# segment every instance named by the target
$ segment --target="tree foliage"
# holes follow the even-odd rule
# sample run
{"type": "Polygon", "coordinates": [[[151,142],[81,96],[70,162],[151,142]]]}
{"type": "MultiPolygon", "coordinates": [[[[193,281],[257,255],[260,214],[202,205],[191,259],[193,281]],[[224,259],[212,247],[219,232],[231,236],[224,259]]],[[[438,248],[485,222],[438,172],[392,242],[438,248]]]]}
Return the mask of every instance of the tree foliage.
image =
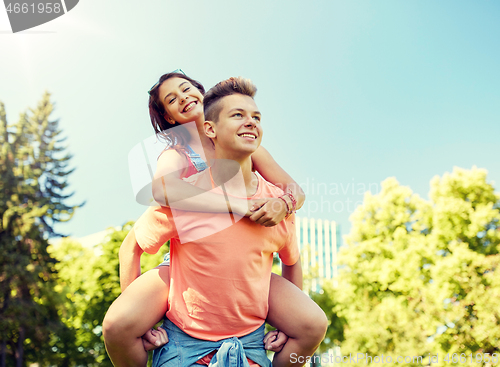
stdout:
{"type": "Polygon", "coordinates": [[[60,132],[57,120],[49,120],[53,109],[49,94],[45,93],[37,107],[21,114],[17,123],[12,125],[8,124],[4,106],[0,101],[0,290],[0,328],[2,332],[0,338],[0,365],[24,365],[24,361],[36,362],[43,360],[57,359],[52,348],[55,333],[64,333],[64,325],[59,321],[57,295],[52,290],[54,286],[55,261],[47,252],[48,239],[57,234],[54,228],[55,223],[70,219],[78,205],[68,205],[67,200],[73,195],[67,192],[67,177],[73,171],[67,168],[71,156],[65,152],[65,147],[61,145],[60,132]]]}
{"type": "MultiPolygon", "coordinates": [[[[102,320],[111,303],[120,295],[118,250],[133,223],[128,223],[118,230],[111,230],[105,241],[92,248],[87,248],[68,238],[49,246],[49,240],[60,235],[53,226],[57,223],[69,220],[80,205],[69,205],[68,178],[72,171],[68,166],[71,158],[63,145],[57,120],[49,119],[54,107],[47,92],[36,108],[21,114],[17,124],[8,125],[4,105],[0,102],[0,328],[0,366],[22,366],[36,363],[40,366],[112,366],[105,350],[102,335],[102,320]]],[[[163,254],[144,256],[143,270],[151,269],[161,262],[163,254]]]]}
{"type": "MultiPolygon", "coordinates": [[[[48,249],[54,257],[59,261],[56,266],[58,273],[58,285],[57,291],[63,298],[65,313],[62,318],[63,322],[71,332],[72,338],[68,339],[67,343],[72,345],[70,352],[72,362],[69,366],[113,366],[106,353],[102,336],[102,322],[107,311],[111,304],[120,294],[118,252],[121,244],[131,228],[133,223],[127,223],[120,229],[112,229],[103,243],[98,244],[91,248],[86,248],[74,240],[66,239],[57,245],[53,245],[48,249]]],[[[144,272],[158,265],[162,260],[163,252],[155,255],[145,255],[141,265],[144,272]]]]}
{"type": "Polygon", "coordinates": [[[500,302],[500,280],[498,265],[500,258],[500,224],[499,197],[494,191],[494,187],[486,181],[487,171],[475,168],[468,170],[455,168],[453,173],[434,178],[431,182],[430,200],[424,200],[392,178],[385,180],[378,195],[366,194],[364,202],[352,216],[353,227],[346,239],[348,245],[340,255],[341,272],[338,288],[325,289],[325,295],[321,301],[334,322],[329,331],[331,343],[336,340],[344,354],[366,353],[373,356],[424,356],[440,354],[439,365],[445,365],[444,355],[456,353],[500,353],[500,314],[497,307],[500,302]]]}

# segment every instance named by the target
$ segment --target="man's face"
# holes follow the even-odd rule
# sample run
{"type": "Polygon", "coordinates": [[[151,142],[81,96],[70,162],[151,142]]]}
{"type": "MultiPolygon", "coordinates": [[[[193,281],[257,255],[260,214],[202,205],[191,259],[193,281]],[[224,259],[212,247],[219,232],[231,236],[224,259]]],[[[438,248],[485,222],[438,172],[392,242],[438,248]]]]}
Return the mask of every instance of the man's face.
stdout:
{"type": "Polygon", "coordinates": [[[252,154],[259,146],[261,142],[263,133],[261,125],[261,115],[254,100],[248,96],[240,94],[234,94],[223,98],[220,102],[223,106],[220,112],[218,122],[213,124],[215,133],[215,147],[223,152],[246,156],[252,154]]]}

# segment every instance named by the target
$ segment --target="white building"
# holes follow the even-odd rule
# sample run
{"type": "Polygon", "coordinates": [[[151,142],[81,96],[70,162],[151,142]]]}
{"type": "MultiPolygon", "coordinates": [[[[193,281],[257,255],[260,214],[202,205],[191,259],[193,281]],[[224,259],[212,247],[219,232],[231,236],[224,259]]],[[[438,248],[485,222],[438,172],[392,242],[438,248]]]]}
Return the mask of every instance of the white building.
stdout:
{"type": "MultiPolygon", "coordinates": [[[[101,231],[81,237],[67,237],[70,239],[81,244],[84,247],[93,249],[95,255],[100,256],[102,253],[100,248],[98,245],[104,243],[108,235],[110,235],[113,231],[117,230],[121,230],[122,226],[118,226],[114,227],[110,227],[105,230],[101,231]]],[[[49,243],[54,246],[58,246],[62,243],[65,238],[57,238],[49,240],[49,243]]]]}
{"type": "Polygon", "coordinates": [[[341,240],[340,227],[333,221],[309,218],[296,217],[296,225],[297,237],[302,259],[302,267],[305,276],[313,276],[310,285],[310,290],[319,290],[322,280],[335,280],[337,276],[337,258],[338,250],[341,245],[341,240]]]}

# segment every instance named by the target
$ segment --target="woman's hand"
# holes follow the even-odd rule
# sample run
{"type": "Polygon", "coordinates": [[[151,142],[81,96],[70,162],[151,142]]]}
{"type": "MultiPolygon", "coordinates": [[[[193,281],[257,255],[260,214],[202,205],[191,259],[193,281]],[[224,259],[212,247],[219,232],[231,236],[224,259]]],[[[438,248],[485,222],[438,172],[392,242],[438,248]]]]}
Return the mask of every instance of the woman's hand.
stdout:
{"type": "Polygon", "coordinates": [[[274,330],[267,333],[264,338],[263,341],[265,345],[265,349],[277,353],[279,353],[288,340],[288,336],[282,332],[278,330],[274,330]]]}
{"type": "Polygon", "coordinates": [[[156,349],[164,345],[169,342],[167,331],[159,326],[157,330],[151,329],[147,332],[142,337],[143,344],[146,351],[150,351],[156,349]]]}
{"type": "Polygon", "coordinates": [[[274,226],[279,223],[284,219],[287,214],[287,207],[285,203],[282,199],[278,198],[271,198],[269,199],[263,199],[253,200],[253,206],[250,208],[251,214],[249,218],[253,221],[266,227],[274,226]]]}

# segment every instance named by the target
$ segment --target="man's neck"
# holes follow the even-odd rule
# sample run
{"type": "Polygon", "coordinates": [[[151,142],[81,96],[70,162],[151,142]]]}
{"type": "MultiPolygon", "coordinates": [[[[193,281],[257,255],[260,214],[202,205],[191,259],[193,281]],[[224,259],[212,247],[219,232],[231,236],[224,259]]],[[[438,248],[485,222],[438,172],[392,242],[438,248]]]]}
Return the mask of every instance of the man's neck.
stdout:
{"type": "Polygon", "coordinates": [[[223,184],[226,190],[231,194],[237,196],[244,196],[249,197],[255,195],[258,184],[257,176],[252,171],[252,163],[251,156],[245,157],[247,158],[234,160],[225,158],[217,158],[211,168],[212,176],[215,184],[219,185],[223,184]]]}

